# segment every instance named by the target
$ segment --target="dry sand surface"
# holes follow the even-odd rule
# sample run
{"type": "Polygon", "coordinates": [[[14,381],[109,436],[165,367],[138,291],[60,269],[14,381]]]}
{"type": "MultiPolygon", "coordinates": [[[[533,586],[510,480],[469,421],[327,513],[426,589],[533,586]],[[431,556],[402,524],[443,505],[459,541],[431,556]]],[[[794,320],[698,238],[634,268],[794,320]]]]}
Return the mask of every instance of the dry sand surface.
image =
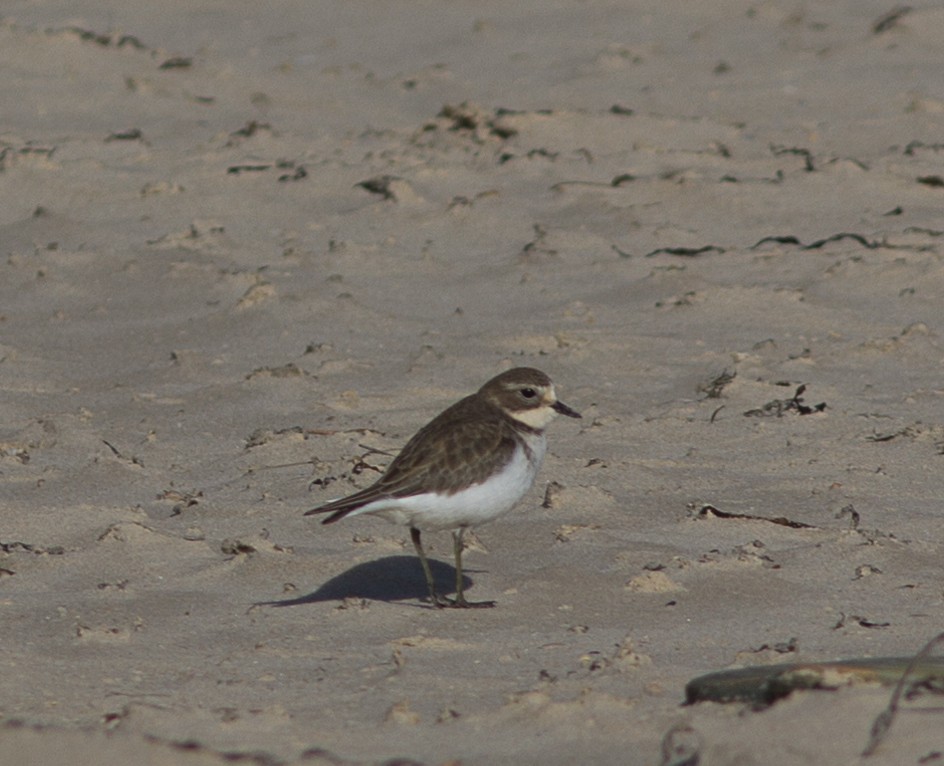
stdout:
{"type": "MultiPolygon", "coordinates": [[[[655,1],[152,2],[12,0],[0,6],[0,764],[630,764],[856,764],[890,690],[872,686],[797,693],[765,710],[711,702],[683,706],[685,682],[709,671],[769,663],[912,654],[944,627],[944,378],[944,9],[930,1],[904,9],[887,0],[655,1]],[[469,598],[498,600],[493,610],[437,610],[426,604],[422,575],[405,530],[368,517],[325,528],[303,511],[369,482],[419,425],[494,374],[515,364],[544,368],[584,420],[556,420],[539,482],[515,511],[481,530],[466,556],[469,598]]],[[[940,763],[944,757],[944,711],[909,700],[869,764],[940,763]]],[[[448,533],[427,535],[436,575],[445,587],[453,573],[448,533]]]]}

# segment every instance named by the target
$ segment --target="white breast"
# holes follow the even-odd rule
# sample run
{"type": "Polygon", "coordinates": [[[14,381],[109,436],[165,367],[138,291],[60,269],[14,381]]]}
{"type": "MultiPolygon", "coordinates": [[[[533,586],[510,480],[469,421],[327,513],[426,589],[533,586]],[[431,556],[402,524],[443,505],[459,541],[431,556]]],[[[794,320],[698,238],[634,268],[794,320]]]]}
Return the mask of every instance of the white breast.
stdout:
{"type": "Polygon", "coordinates": [[[350,515],[368,513],[380,516],[394,523],[415,527],[424,531],[435,531],[482,525],[510,510],[530,488],[546,453],[546,440],[542,434],[527,437],[529,450],[519,448],[501,471],[485,481],[450,495],[431,492],[400,499],[381,500],[370,503],[350,515]]]}

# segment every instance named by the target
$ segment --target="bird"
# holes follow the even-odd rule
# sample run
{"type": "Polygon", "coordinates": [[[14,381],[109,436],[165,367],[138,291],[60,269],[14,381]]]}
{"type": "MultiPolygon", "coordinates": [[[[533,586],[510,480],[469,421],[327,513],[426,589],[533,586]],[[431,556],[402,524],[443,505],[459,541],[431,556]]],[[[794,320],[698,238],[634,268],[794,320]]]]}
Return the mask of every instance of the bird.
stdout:
{"type": "Polygon", "coordinates": [[[491,521],[511,510],[532,486],[547,449],[545,429],[557,414],[579,419],[581,414],[557,399],[554,385],[548,374],[531,367],[515,367],[490,379],[475,392],[453,404],[416,432],[375,483],[352,494],[306,511],[304,515],[330,514],[321,522],[328,525],[350,516],[369,514],[409,527],[411,540],[422,567],[431,603],[438,608],[492,607],[495,601],[472,602],[465,599],[462,572],[463,535],[466,530],[491,521]],[[449,598],[438,592],[422,542],[422,532],[432,532],[452,530],[455,571],[455,598],[449,598]]]}

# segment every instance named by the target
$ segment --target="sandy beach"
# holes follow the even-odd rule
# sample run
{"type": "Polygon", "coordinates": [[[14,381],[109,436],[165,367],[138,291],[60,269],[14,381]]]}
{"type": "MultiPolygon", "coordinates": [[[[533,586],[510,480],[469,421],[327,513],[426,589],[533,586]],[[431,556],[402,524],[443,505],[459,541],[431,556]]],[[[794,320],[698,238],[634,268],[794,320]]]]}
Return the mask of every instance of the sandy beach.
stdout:
{"type": "MultiPolygon", "coordinates": [[[[796,692],[770,706],[710,701],[686,705],[686,683],[706,673],[745,667],[912,655],[944,629],[944,323],[943,10],[932,3],[654,2],[286,0],[282,3],[13,0],[0,7],[0,764],[142,765],[307,764],[776,766],[798,764],[928,764],[944,760],[944,716],[939,696],[908,698],[873,756],[861,756],[892,689],[872,682],[796,692]],[[549,452],[534,488],[511,514],[477,530],[465,555],[468,597],[498,601],[492,610],[433,609],[407,530],[367,516],[324,527],[303,511],[371,483],[419,426],[505,368],[540,367],[583,420],[560,418],[549,426],[549,452]]],[[[446,588],[454,576],[449,533],[424,535],[436,579],[446,588]]]]}

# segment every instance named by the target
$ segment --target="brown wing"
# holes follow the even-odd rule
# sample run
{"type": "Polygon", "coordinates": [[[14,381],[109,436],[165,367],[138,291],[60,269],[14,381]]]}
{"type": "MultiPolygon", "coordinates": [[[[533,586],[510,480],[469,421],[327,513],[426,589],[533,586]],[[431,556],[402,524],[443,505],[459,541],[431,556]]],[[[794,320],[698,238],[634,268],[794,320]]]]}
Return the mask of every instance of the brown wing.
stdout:
{"type": "Polygon", "coordinates": [[[429,491],[435,491],[448,494],[463,486],[484,481],[495,469],[511,460],[519,438],[504,413],[477,397],[467,397],[443,412],[414,435],[378,481],[363,490],[309,511],[305,515],[332,513],[323,523],[330,523],[371,502],[385,498],[403,498],[429,491]]]}
{"type": "Polygon", "coordinates": [[[375,486],[395,497],[403,497],[430,491],[449,494],[464,486],[484,481],[495,469],[511,459],[517,444],[517,436],[503,414],[478,399],[464,399],[443,413],[418,432],[407,444],[375,486]]]}
{"type": "Polygon", "coordinates": [[[325,524],[340,520],[346,515],[368,503],[386,496],[379,490],[378,492],[377,483],[346,497],[335,500],[307,511],[303,515],[307,516],[324,513],[332,514],[321,522],[325,524]]]}

